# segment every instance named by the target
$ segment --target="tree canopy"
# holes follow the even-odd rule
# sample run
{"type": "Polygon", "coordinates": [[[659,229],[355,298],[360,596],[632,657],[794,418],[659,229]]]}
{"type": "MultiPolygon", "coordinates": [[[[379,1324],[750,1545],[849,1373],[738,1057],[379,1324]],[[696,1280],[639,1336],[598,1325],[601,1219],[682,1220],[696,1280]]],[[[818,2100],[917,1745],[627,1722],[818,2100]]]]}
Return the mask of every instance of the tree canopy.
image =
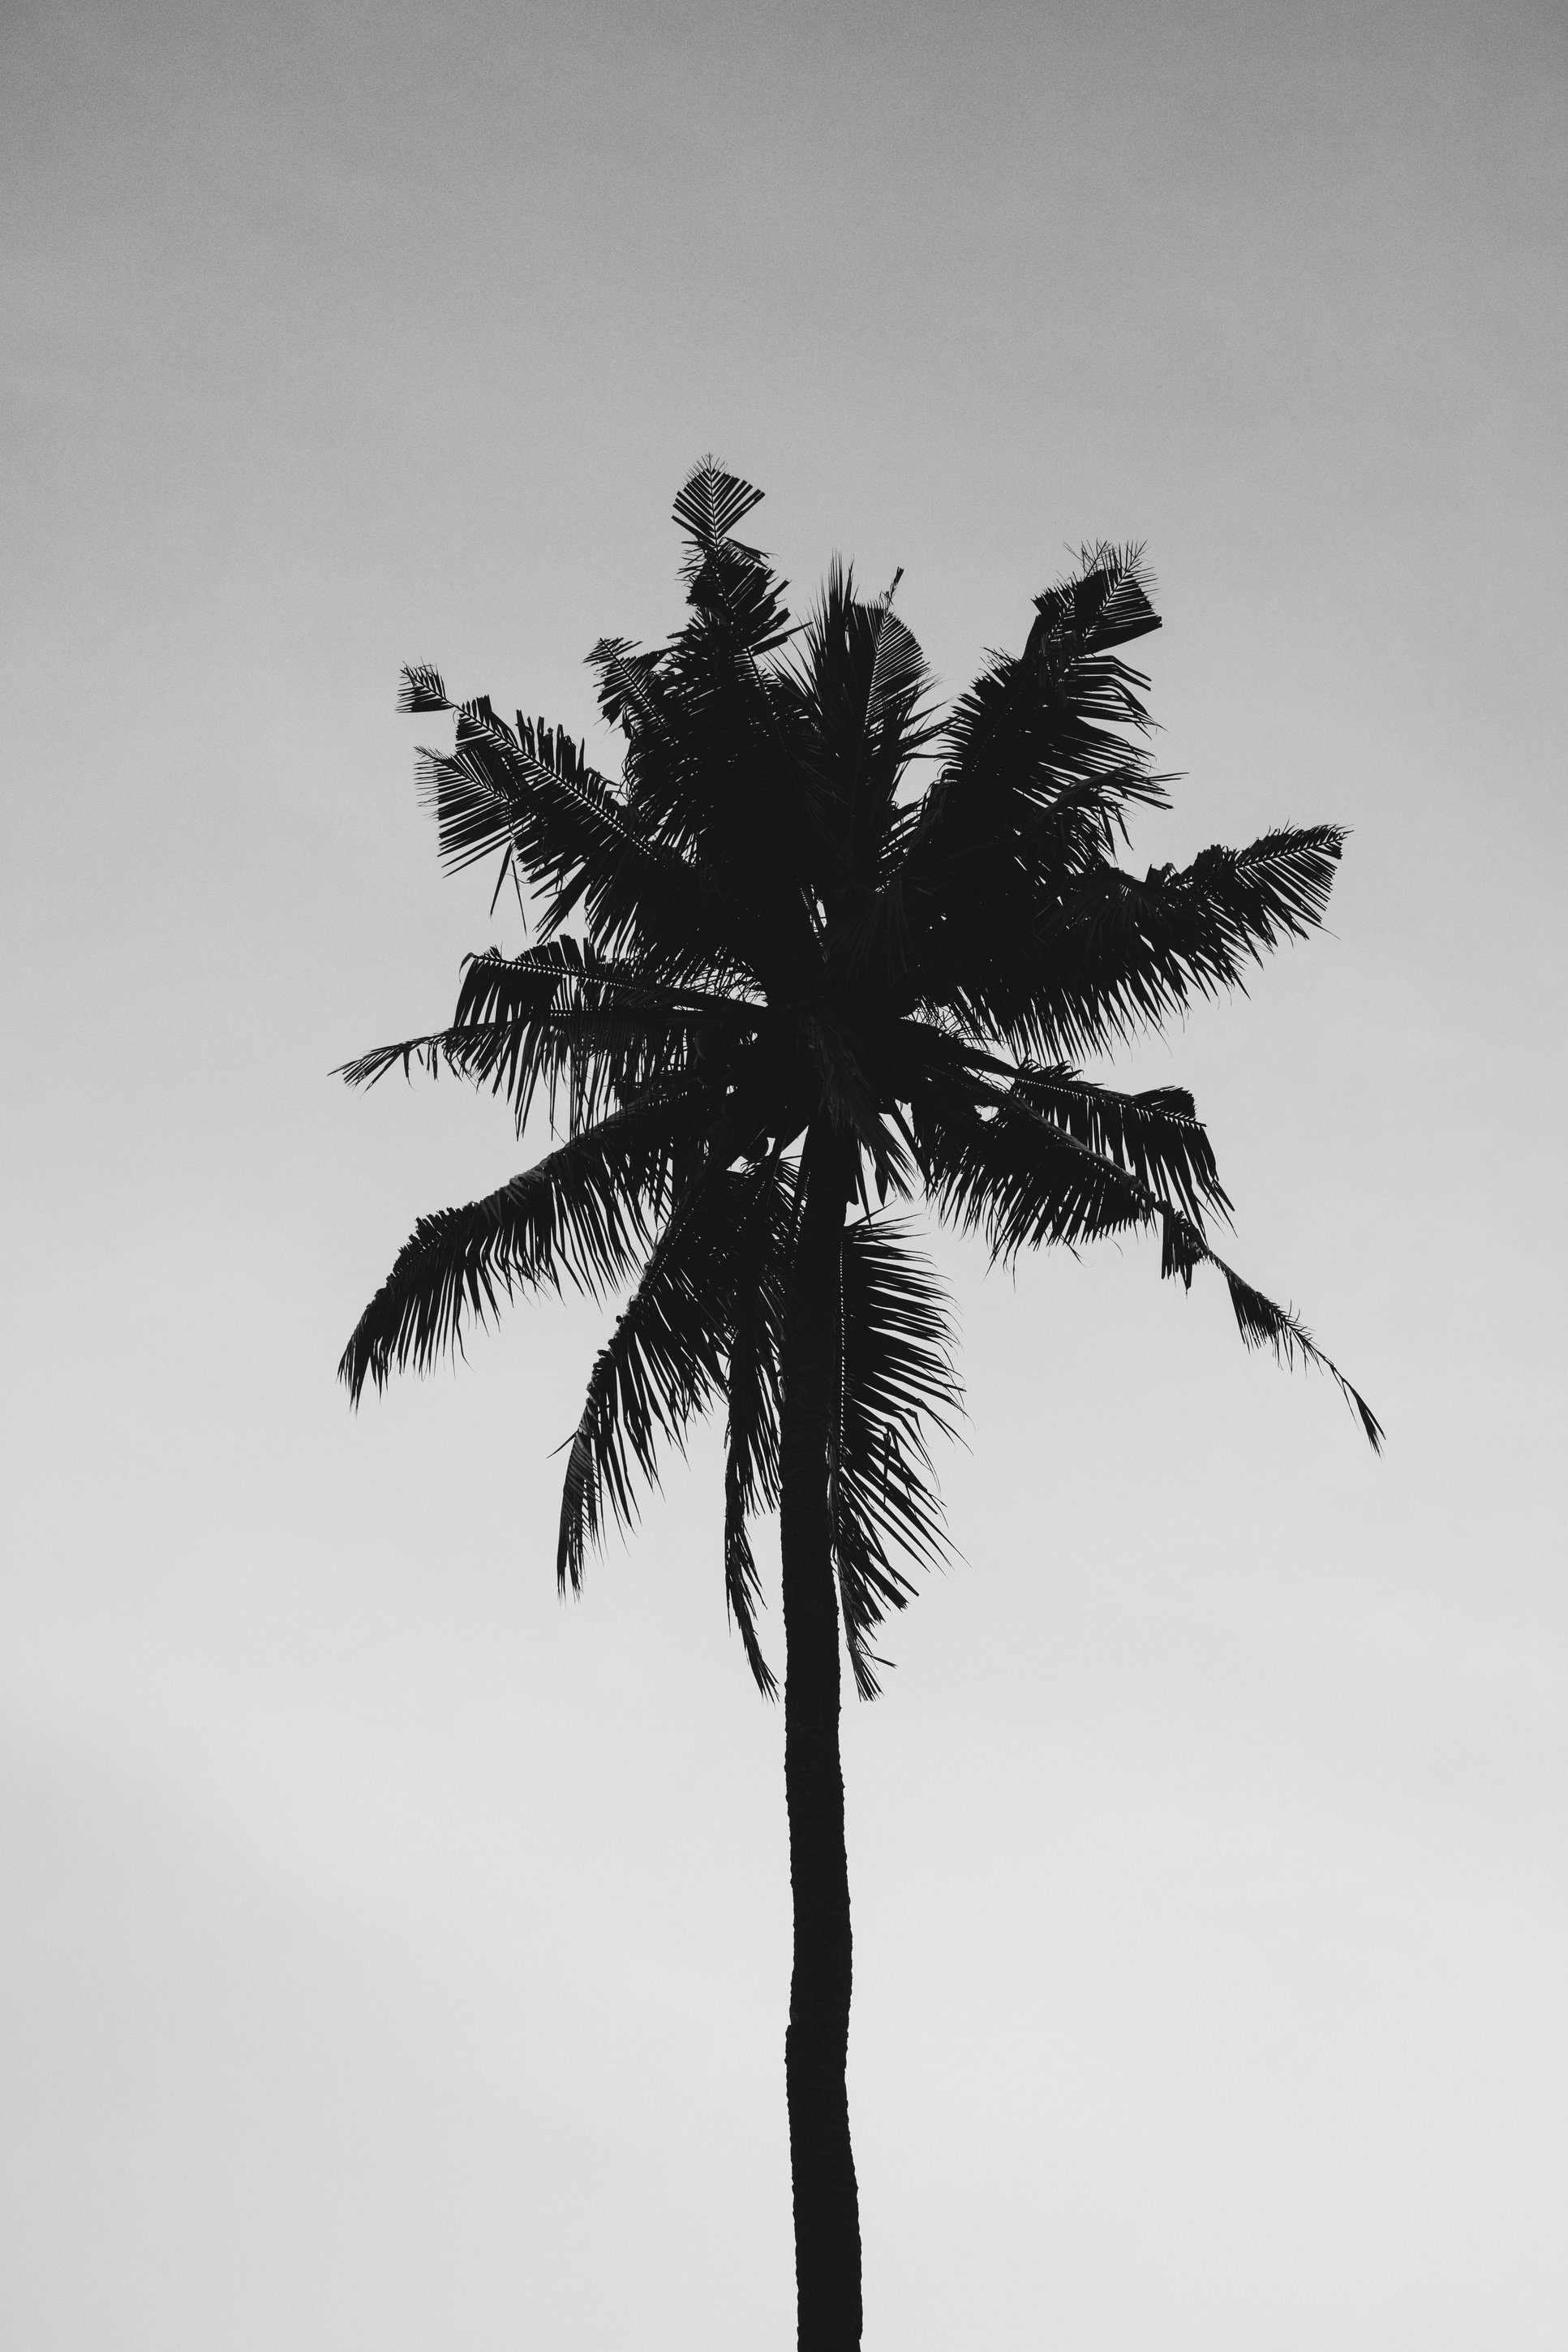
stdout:
{"type": "Polygon", "coordinates": [[[1099,545],[1037,599],[1022,652],[993,655],[967,691],[941,711],[919,646],[886,593],[866,597],[836,562],[809,618],[796,625],[768,557],[737,534],[762,494],[707,459],[676,499],[688,616],[662,646],[603,639],[590,655],[601,713],[625,739],[620,777],[600,771],[564,729],[450,697],[434,667],[404,671],[402,709],[455,714],[454,748],[422,754],[421,782],[449,870],[494,858],[532,918],[533,944],[468,959],[450,1026],[369,1053],[344,1072],[361,1085],[399,1067],[450,1068],[509,1102],[520,1134],[536,1104],[548,1112],[553,1149],[493,1192],[421,1220],[351,1336],[340,1369],[354,1397],[402,1366],[425,1367],[513,1294],[543,1286],[630,1295],[596,1360],[564,1475],[557,1572],[573,1589],[607,1521],[627,1521],[664,1444],[720,1403],[727,1412],[725,1591],[759,1687],[776,1687],[759,1640],[752,1524],[779,1500],[781,1357],[809,1139],[837,1154],[847,1197],[829,1474],[833,1559],[848,1648],[862,1694],[876,1689],[875,1630],[946,1544],[926,1445],[958,1396],[946,1305],[913,1212],[982,1234],[997,1257],[1147,1228],[1160,1235],[1162,1274],[1188,1285],[1200,1268],[1225,1282],[1244,1344],[1326,1370],[1375,1448],[1380,1424],[1296,1315],[1249,1284],[1212,1245],[1229,1205],[1192,1097],[1177,1086],[1125,1094],[1084,1075],[1082,1066],[1247,977],[1269,949],[1321,923],[1344,838],[1337,826],[1275,827],[1247,845],[1135,873],[1122,865],[1134,814],[1165,807],[1170,781],[1151,766],[1145,680],[1125,650],[1159,625],[1140,549],[1099,545]]]}

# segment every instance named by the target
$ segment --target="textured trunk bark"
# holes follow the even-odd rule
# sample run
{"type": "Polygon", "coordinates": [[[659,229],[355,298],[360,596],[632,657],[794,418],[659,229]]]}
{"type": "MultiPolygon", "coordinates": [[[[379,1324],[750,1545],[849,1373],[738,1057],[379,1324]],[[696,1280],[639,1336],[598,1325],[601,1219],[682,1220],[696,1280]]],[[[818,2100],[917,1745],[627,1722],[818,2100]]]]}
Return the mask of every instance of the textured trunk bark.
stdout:
{"type": "Polygon", "coordinates": [[[837,1395],[841,1306],[840,1258],[849,1175],[846,1154],[830,1132],[813,1129],[805,1150],[806,1193],[785,1337],[781,1433],[781,1551],[786,1651],[785,1738],[794,1937],[786,2068],[794,2209],[800,2352],[858,2352],[862,2330],[858,2199],[847,2110],[846,2060],[852,1984],[852,1944],[840,1744],[840,1641],[829,1510],[829,1437],[837,1395]]]}

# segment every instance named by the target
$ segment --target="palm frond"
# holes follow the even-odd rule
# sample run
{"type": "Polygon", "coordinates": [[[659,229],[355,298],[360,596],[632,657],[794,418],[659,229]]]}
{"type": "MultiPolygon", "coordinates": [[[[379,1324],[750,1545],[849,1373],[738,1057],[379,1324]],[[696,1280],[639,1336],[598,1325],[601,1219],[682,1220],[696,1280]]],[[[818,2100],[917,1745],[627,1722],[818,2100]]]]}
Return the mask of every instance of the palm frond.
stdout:
{"type": "Polygon", "coordinates": [[[960,1392],[954,1364],[951,1318],[946,1293],[904,1221],[873,1215],[846,1227],[841,1248],[841,1332],[839,1411],[830,1443],[830,1506],[847,1648],[860,1695],[873,1698],[880,1686],[871,1638],[889,1610],[902,1610],[915,1589],[904,1566],[934,1567],[950,1557],[928,1444],[930,1430],[952,1434],[960,1392]]]}
{"type": "Polygon", "coordinates": [[[1142,883],[1113,869],[1092,875],[1064,906],[1059,927],[1067,934],[1081,933],[1094,946],[1146,944],[1182,960],[1197,981],[1231,982],[1284,939],[1303,937],[1322,921],[1347,835],[1342,826],[1322,824],[1306,827],[1278,826],[1239,850],[1213,845],[1183,870],[1168,866],[1151,869],[1142,883]]]}
{"type": "Polygon", "coordinates": [[[405,715],[444,710],[453,708],[439,673],[432,665],[404,665],[400,675],[400,685],[396,707],[399,712],[405,715]]]}
{"type": "Polygon", "coordinates": [[[625,1278],[648,1242],[653,1221],[668,1199],[676,1156],[699,1136],[712,1108],[708,1090],[691,1086],[650,1097],[562,1145],[497,1191],[478,1201],[422,1218],[354,1329],[338,1369],[356,1402],[368,1377],[379,1390],[393,1369],[426,1370],[448,1349],[461,1348],[464,1319],[481,1324],[497,1317],[502,1297],[542,1284],[558,1287],[562,1276],[594,1295],[625,1278]]]}
{"type": "Polygon", "coordinates": [[[607,724],[621,726],[629,739],[658,725],[661,718],[658,671],[664,656],[659,651],[645,651],[623,637],[600,639],[586,658],[597,679],[598,698],[601,714],[607,724]]]}
{"type": "Polygon", "coordinates": [[[660,1439],[682,1440],[688,1422],[723,1390],[733,1318],[735,1266],[763,1180],[755,1170],[739,1172],[710,1168],[696,1179],[674,1207],[609,1340],[598,1355],[568,1457],[558,1542],[558,1580],[580,1591],[587,1549],[600,1540],[608,1517],[625,1528],[634,1518],[636,1474],[655,1482],[660,1439]]]}
{"type": "Polygon", "coordinates": [[[487,723],[470,725],[451,754],[423,751],[417,772],[421,801],[436,815],[442,860],[454,872],[494,854],[511,858],[521,878],[548,900],[541,929],[554,935],[580,905],[593,945],[609,956],[632,951],[658,961],[666,976],[747,978],[748,929],[744,912],[728,902],[722,883],[672,843],[653,836],[617,787],[589,765],[570,736],[519,719],[517,735],[492,716],[487,723]]]}
{"type": "Polygon", "coordinates": [[[891,609],[892,592],[870,604],[856,596],[852,572],[834,560],[818,607],[806,625],[790,672],[804,725],[800,755],[810,773],[818,855],[815,878],[831,901],[834,920],[848,910],[843,894],[874,888],[881,876],[890,829],[896,824],[896,796],[910,764],[937,730],[922,706],[932,683],[923,655],[912,633],[891,609]]]}
{"type": "Polygon", "coordinates": [[[599,1009],[611,1004],[718,1023],[747,1021],[756,1008],[732,994],[669,981],[658,970],[633,957],[613,958],[570,934],[559,934],[534,948],[509,955],[494,947],[465,957],[457,1020],[525,1019],[545,1002],[553,1006],[599,1009]],[[558,992],[541,999],[539,988],[556,981],[558,992]]]}
{"type": "Polygon", "coordinates": [[[493,949],[467,959],[452,1027],[375,1048],[336,1071],[352,1085],[371,1085],[400,1066],[407,1076],[417,1065],[434,1074],[444,1066],[508,1098],[520,1133],[538,1087],[545,1087],[552,1126],[557,1123],[557,1092],[564,1084],[569,1095],[569,1132],[593,1123],[612,1104],[625,1102],[651,1084],[689,1068],[717,1036],[737,1040],[758,1016],[741,1002],[698,991],[673,989],[631,964],[603,958],[568,936],[509,957],[493,949]]]}
{"type": "Polygon", "coordinates": [[[728,472],[711,454],[699,460],[683,484],[674,504],[673,520],[706,555],[732,536],[736,527],[762,499],[765,493],[728,472]]]}
{"type": "Polygon", "coordinates": [[[901,811],[890,833],[877,898],[861,912],[856,966],[911,984],[916,1002],[961,1004],[969,1019],[1022,961],[1038,984],[1038,962],[1020,954],[1042,914],[1077,880],[1114,852],[1134,807],[1164,804],[1166,779],[1155,773],[1141,738],[1150,726],[1142,697],[1147,682],[1121,661],[1115,649],[1157,625],[1138,549],[1085,550],[1083,572],[1036,598],[1036,616],[1021,656],[998,654],[954,706],[942,734],[939,773],[918,803],[901,811]]]}
{"type": "Polygon", "coordinates": [[[422,747],[418,777],[420,801],[436,817],[441,859],[447,872],[455,872],[508,846],[517,851],[535,887],[555,887],[563,870],[612,842],[618,849],[632,838],[615,787],[587,762],[583,749],[567,732],[518,718],[515,731],[479,701],[462,706],[455,751],[445,755],[422,747]]]}
{"type": "Polygon", "coordinates": [[[1212,1250],[1201,1234],[1176,1211],[1163,1211],[1162,1275],[1179,1276],[1188,1288],[1195,1265],[1207,1262],[1224,1277],[1242,1342],[1251,1349],[1268,1349],[1287,1370],[1299,1361],[1327,1373],[1335,1383],[1375,1454],[1381,1452],[1385,1431],[1362,1394],[1315,1342],[1308,1329],[1292,1309],[1281,1307],[1249,1284],[1212,1250]]]}
{"type": "Polygon", "coordinates": [[[1036,598],[1036,617],[1020,657],[994,654],[988,668],[956,702],[946,734],[965,796],[1039,793],[1042,782],[1098,772],[1128,761],[1127,729],[1143,732],[1149,722],[1141,697],[1148,681],[1119,661],[1113,649],[1161,625],[1146,593],[1150,583],[1138,549],[1085,551],[1083,570],[1036,598]]]}
{"type": "Polygon", "coordinates": [[[997,1258],[1012,1258],[1024,1247],[1082,1243],[1142,1228],[1161,1232],[1163,1276],[1178,1276],[1187,1287],[1198,1264],[1213,1265],[1227,1282],[1241,1336],[1249,1347],[1269,1346],[1287,1367],[1298,1359],[1329,1373],[1352,1408],[1375,1452],[1384,1433],[1363,1396],[1316,1344],[1299,1318],[1249,1285],[1212,1250],[1197,1222],[1128,1169],[1074,1138],[1030,1105],[1025,1093],[972,1088],[967,1108],[958,1088],[932,1083],[914,1108],[914,1124],[932,1198],[942,1213],[964,1228],[983,1230],[997,1258]]]}
{"type": "Polygon", "coordinates": [[[940,1213],[961,1229],[983,1232],[996,1260],[1011,1259],[1025,1248],[1056,1244],[1071,1247],[1149,1223],[1159,1214],[1157,1197],[1123,1167],[1078,1140],[1008,1087],[944,1083],[932,1076],[912,1098],[911,1118],[930,1196],[940,1213]]]}
{"type": "Polygon", "coordinates": [[[1322,920],[1344,838],[1341,826],[1278,827],[1243,849],[1207,849],[1186,869],[1152,868],[1142,880],[1097,856],[1082,871],[1009,905],[1001,893],[988,924],[955,922],[946,936],[946,959],[929,966],[929,1001],[949,1013],[970,1037],[1030,1057],[1072,1060],[1107,1051],[1180,1013],[1197,999],[1244,987],[1266,950],[1307,933],[1322,920]]]}
{"type": "Polygon", "coordinates": [[[1200,1226],[1206,1208],[1228,1217],[1231,1204],[1221,1185],[1211,1146],[1190,1092],[1172,1086],[1128,1095],[1094,1084],[1066,1065],[1024,1066],[1014,1074],[1011,1089],[1020,1099],[1099,1156],[1128,1171],[1158,1197],[1172,1201],[1200,1226]]]}
{"type": "Polygon", "coordinates": [[[1103,653],[1151,633],[1161,625],[1149,596],[1155,583],[1142,544],[1101,542],[1081,549],[1077,571],[1035,599],[1048,645],[1061,649],[1058,657],[1103,653]]]}
{"type": "Polygon", "coordinates": [[[1244,986],[1266,951],[1322,924],[1343,850],[1344,829],[1334,825],[1276,828],[1239,851],[1218,845],[1205,850],[1186,869],[1152,868],[1143,881],[1108,866],[1090,875],[1035,926],[1035,951],[1044,976],[1033,1010],[1010,1022],[1004,1014],[996,1030],[1014,1042],[1072,1055],[1101,1050],[1186,1009],[1197,998],[1244,986]]]}
{"type": "Polygon", "coordinates": [[[779,1492],[780,1363],[798,1174],[775,1154],[758,1171],[748,1198],[731,1269],[732,1311],[726,1382],[727,1412],[725,1497],[725,1566],[727,1601],[760,1692],[771,1699],[778,1684],[763,1654],[755,1624],[760,1588],[747,1523],[759,1513],[776,1507],[779,1492]]]}
{"type": "Polygon", "coordinates": [[[884,595],[870,609],[874,615],[875,654],[866,708],[867,723],[873,728],[894,706],[915,705],[934,683],[923,650],[911,630],[893,610],[893,600],[903,573],[901,566],[884,595]]]}
{"type": "MultiPolygon", "coordinates": [[[[733,652],[754,660],[787,638],[793,627],[782,601],[783,583],[777,579],[760,551],[734,539],[735,527],[761,501],[763,493],[731,474],[710,456],[701,460],[684,483],[674,503],[674,518],[690,542],[681,567],[689,602],[699,620],[717,625],[733,652]]],[[[681,645],[683,657],[701,649],[700,633],[681,645]]]]}
{"type": "Polygon", "coordinates": [[[746,965],[766,985],[780,986],[815,950],[810,896],[813,787],[799,756],[800,719],[780,679],[760,667],[747,631],[716,610],[695,616],[660,675],[658,721],[632,726],[623,769],[626,808],[643,836],[688,862],[727,913],[731,937],[742,942],[746,965]]]}
{"type": "Polygon", "coordinates": [[[692,1015],[635,1013],[614,1004],[603,1010],[572,1007],[541,1013],[528,1022],[476,1023],[382,1045],[335,1072],[350,1085],[369,1086],[400,1066],[407,1076],[419,1066],[434,1076],[444,1068],[508,1100],[519,1136],[537,1096],[542,1089],[552,1132],[574,1135],[598,1123],[611,1109],[640,1099],[651,1086],[693,1072],[701,1026],[692,1015]]]}

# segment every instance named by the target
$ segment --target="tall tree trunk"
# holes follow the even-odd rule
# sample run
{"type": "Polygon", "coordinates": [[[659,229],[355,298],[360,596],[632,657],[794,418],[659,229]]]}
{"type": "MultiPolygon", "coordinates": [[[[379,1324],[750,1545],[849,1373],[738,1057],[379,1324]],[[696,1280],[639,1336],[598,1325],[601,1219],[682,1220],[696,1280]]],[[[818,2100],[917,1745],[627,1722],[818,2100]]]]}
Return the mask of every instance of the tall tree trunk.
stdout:
{"type": "Polygon", "coordinates": [[[840,1644],[829,1506],[829,1440],[837,1398],[841,1334],[841,1252],[850,1167],[843,1145],[824,1127],[809,1135],[803,1163],[806,1190],[785,1334],[781,1430],[781,1552],[786,1650],[785,1737],[794,1937],[786,2068],[794,2209],[800,2352],[858,2352],[862,2329],[861,2253],[857,2187],[849,2129],[845,2071],[852,1984],[852,1944],[840,1744],[840,1644]]]}

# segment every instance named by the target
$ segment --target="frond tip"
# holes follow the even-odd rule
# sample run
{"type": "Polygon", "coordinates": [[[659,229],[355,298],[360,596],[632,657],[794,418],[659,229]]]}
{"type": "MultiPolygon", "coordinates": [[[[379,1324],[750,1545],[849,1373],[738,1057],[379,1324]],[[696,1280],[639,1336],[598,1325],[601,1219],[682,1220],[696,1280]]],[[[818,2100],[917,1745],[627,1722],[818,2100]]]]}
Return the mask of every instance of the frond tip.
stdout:
{"type": "Polygon", "coordinates": [[[407,715],[444,710],[453,708],[439,673],[432,665],[404,665],[402,671],[396,707],[400,714],[407,715]]]}
{"type": "Polygon", "coordinates": [[[683,485],[674,501],[673,520],[706,553],[732,536],[736,526],[761,501],[765,493],[728,472],[711,454],[699,461],[683,485]]]}

